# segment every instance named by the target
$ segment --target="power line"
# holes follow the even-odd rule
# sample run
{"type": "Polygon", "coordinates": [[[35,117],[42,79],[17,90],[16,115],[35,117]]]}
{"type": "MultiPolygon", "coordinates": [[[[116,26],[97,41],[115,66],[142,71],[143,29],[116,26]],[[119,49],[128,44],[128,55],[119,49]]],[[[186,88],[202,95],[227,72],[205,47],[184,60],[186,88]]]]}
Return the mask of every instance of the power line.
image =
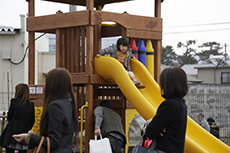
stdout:
{"type": "Polygon", "coordinates": [[[201,24],[197,24],[185,25],[181,25],[169,26],[167,27],[167,26],[163,28],[169,28],[183,27],[188,27],[201,26],[206,26],[217,25],[230,24],[230,22],[220,22],[218,23],[211,23],[201,24]]]}
{"type": "Polygon", "coordinates": [[[168,32],[162,33],[165,34],[176,34],[189,33],[201,32],[205,32],[216,31],[223,31],[230,30],[230,28],[226,28],[222,29],[213,29],[201,30],[187,31],[182,31],[168,32]]]}
{"type": "MultiPolygon", "coordinates": [[[[29,48],[28,44],[27,47],[26,47],[24,55],[22,59],[18,62],[13,62],[10,58],[9,60],[11,64],[18,65],[22,63],[25,59],[27,52],[29,48]]],[[[35,42],[37,40],[46,34],[47,33],[44,33],[42,34],[35,39],[35,42]]]]}

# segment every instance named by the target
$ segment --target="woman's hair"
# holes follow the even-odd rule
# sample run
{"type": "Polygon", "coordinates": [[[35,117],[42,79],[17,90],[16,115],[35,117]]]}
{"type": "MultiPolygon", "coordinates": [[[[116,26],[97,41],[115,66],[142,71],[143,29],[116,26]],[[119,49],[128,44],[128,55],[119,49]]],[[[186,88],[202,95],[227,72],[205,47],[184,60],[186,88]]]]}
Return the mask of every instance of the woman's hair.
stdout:
{"type": "Polygon", "coordinates": [[[44,135],[46,134],[46,124],[45,120],[47,119],[46,114],[48,107],[54,100],[66,98],[68,97],[71,98],[72,102],[73,111],[75,120],[75,128],[77,124],[76,119],[76,110],[74,94],[72,84],[71,76],[68,70],[67,70],[63,68],[56,68],[49,71],[46,78],[45,91],[44,102],[43,107],[43,111],[41,119],[40,130],[41,134],[44,135]]]}
{"type": "Polygon", "coordinates": [[[117,40],[117,44],[115,45],[117,45],[117,49],[120,50],[120,46],[121,44],[126,46],[129,47],[129,43],[127,39],[125,38],[120,38],[117,40]]]}
{"type": "Polygon", "coordinates": [[[187,78],[186,74],[183,69],[182,69],[179,67],[171,67],[163,70],[160,75],[160,86],[163,92],[163,97],[167,99],[170,98],[182,98],[187,94],[188,90],[187,78]]]}
{"type": "Polygon", "coordinates": [[[19,98],[20,97],[21,98],[19,102],[19,103],[23,104],[27,104],[25,103],[29,102],[29,89],[27,84],[21,83],[17,85],[16,84],[15,91],[16,91],[15,94],[15,98],[19,98]]]}

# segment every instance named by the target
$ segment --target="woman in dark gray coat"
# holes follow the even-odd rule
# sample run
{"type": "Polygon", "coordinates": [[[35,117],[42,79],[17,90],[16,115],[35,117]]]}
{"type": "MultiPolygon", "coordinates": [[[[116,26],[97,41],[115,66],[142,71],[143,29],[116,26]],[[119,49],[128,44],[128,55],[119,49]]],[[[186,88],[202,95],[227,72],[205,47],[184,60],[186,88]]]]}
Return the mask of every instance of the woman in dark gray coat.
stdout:
{"type": "MultiPolygon", "coordinates": [[[[50,139],[50,148],[51,153],[72,153],[72,139],[77,123],[76,110],[71,78],[70,73],[65,69],[61,68],[57,68],[52,70],[48,72],[46,80],[44,102],[43,111],[41,119],[40,131],[41,135],[46,137],[43,143],[43,147],[47,147],[46,143],[47,141],[47,137],[51,138],[50,139]]],[[[32,146],[38,146],[39,142],[40,142],[41,136],[30,132],[22,134],[12,136],[19,142],[24,141],[32,146]]]]}
{"type": "Polygon", "coordinates": [[[35,121],[34,110],[34,105],[33,103],[29,101],[29,89],[27,85],[25,84],[18,84],[15,89],[15,98],[11,99],[11,102],[9,110],[7,114],[7,117],[8,123],[0,139],[0,145],[6,148],[6,153],[14,153],[14,150],[19,150],[19,153],[26,153],[28,148],[28,145],[23,142],[21,143],[17,143],[12,136],[13,134],[17,134],[21,133],[26,132],[32,128],[35,121]]]}

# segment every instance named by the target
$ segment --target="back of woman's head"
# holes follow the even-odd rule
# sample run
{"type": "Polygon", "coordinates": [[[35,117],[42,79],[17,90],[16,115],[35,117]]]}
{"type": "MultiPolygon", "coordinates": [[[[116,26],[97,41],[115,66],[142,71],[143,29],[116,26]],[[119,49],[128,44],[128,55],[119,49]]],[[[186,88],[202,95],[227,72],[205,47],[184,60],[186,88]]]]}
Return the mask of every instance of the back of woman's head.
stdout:
{"type": "Polygon", "coordinates": [[[21,100],[20,98],[20,103],[24,104],[28,102],[29,100],[29,89],[27,84],[21,83],[17,85],[16,84],[15,91],[15,98],[19,98],[20,96],[21,100]]]}
{"type": "Polygon", "coordinates": [[[188,90],[187,78],[186,74],[183,69],[182,69],[179,67],[171,67],[163,70],[160,75],[160,86],[163,91],[163,95],[166,99],[171,98],[182,98],[187,94],[188,90]]]}
{"type": "Polygon", "coordinates": [[[120,46],[121,44],[125,46],[129,47],[129,43],[127,39],[125,38],[120,38],[117,40],[117,44],[115,45],[117,45],[117,49],[121,50],[120,49],[120,46]]]}
{"type": "Polygon", "coordinates": [[[43,108],[43,109],[40,126],[40,133],[43,135],[47,134],[46,122],[44,121],[48,119],[45,116],[48,109],[49,104],[58,99],[70,98],[72,101],[71,100],[72,105],[74,120],[75,128],[77,128],[77,122],[75,101],[72,84],[71,77],[71,76],[68,70],[64,68],[56,68],[49,71],[46,78],[45,93],[43,108]]]}
{"type": "Polygon", "coordinates": [[[47,75],[46,79],[45,92],[45,102],[47,102],[49,103],[54,100],[62,98],[65,98],[71,95],[68,94],[72,93],[72,84],[71,77],[69,71],[63,68],[56,68],[51,70],[50,70],[47,75]]]}

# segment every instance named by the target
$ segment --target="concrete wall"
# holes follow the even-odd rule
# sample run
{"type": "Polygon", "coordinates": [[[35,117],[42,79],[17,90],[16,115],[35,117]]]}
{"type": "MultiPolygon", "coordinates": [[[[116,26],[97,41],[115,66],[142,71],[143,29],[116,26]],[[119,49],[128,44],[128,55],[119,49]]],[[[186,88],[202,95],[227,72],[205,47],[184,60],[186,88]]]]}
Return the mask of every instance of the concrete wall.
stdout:
{"type": "Polygon", "coordinates": [[[38,62],[39,67],[38,74],[38,84],[40,85],[44,85],[45,83],[45,77],[49,70],[50,70],[56,67],[56,52],[40,52],[39,55],[39,59],[38,57],[39,62],[38,62]]]}
{"type": "Polygon", "coordinates": [[[185,96],[187,107],[188,105],[188,115],[197,122],[197,116],[199,113],[203,113],[206,119],[211,116],[220,126],[220,134],[221,140],[225,142],[229,145],[230,145],[230,85],[211,85],[205,84],[207,85],[190,85],[189,89],[189,93],[185,96]]]}

